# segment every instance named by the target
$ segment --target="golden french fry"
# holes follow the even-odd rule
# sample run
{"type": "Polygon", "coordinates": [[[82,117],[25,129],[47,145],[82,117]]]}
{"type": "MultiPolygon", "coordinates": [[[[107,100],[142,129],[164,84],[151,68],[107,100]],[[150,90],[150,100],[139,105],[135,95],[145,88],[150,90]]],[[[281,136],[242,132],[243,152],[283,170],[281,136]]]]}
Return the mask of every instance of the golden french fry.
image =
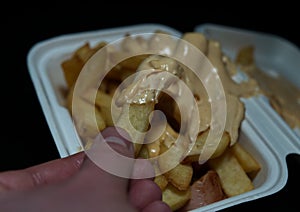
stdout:
{"type": "Polygon", "coordinates": [[[97,89],[91,88],[84,93],[82,98],[87,101],[91,104],[95,104],[95,106],[101,113],[104,120],[106,124],[106,126],[114,126],[111,114],[111,108],[112,96],[103,92],[101,89],[97,89]]]}
{"type": "Polygon", "coordinates": [[[168,183],[168,182],[167,178],[163,175],[159,175],[154,178],[154,182],[159,186],[162,191],[167,187],[168,183]]]}
{"type": "Polygon", "coordinates": [[[139,158],[148,159],[149,157],[148,150],[145,144],[143,144],[138,154],[137,158],[139,158]]]}
{"type": "Polygon", "coordinates": [[[126,78],[132,74],[134,74],[136,70],[132,69],[125,68],[120,65],[122,64],[118,64],[111,70],[108,73],[105,77],[105,80],[110,81],[116,81],[120,83],[121,82],[126,79],[126,78]]]}
{"type": "MultiPolygon", "coordinates": [[[[206,54],[207,50],[207,40],[203,33],[196,32],[187,32],[183,34],[182,39],[183,40],[184,40],[195,46],[197,48],[204,54],[206,54]]],[[[183,49],[179,49],[180,51],[184,51],[183,49]]]]}
{"type": "MultiPolygon", "coordinates": [[[[195,144],[192,149],[184,160],[184,163],[198,162],[199,158],[207,138],[209,131],[209,129],[199,134],[195,143],[195,144]]],[[[230,137],[228,133],[226,132],[224,132],[217,148],[211,157],[211,159],[219,156],[229,147],[230,141],[230,137]]]]}
{"type": "Polygon", "coordinates": [[[149,158],[151,158],[159,156],[160,152],[160,140],[157,140],[151,143],[145,144],[145,145],[147,148],[149,158]]]}
{"type": "Polygon", "coordinates": [[[158,156],[163,153],[175,142],[177,137],[178,137],[178,133],[174,131],[172,127],[167,123],[166,126],[165,130],[158,139],[150,143],[145,144],[146,147],[148,151],[148,154],[149,158],[157,157],[158,156]]]}
{"type": "Polygon", "coordinates": [[[175,211],[179,209],[183,206],[190,200],[191,196],[191,192],[190,188],[186,190],[182,191],[178,190],[177,188],[170,184],[168,184],[166,188],[163,190],[162,195],[162,199],[165,203],[169,205],[172,211],[175,211]]]}
{"type": "MultiPolygon", "coordinates": [[[[170,146],[165,145],[167,144],[162,143],[160,147],[160,150],[161,154],[158,159],[158,165],[160,170],[164,173],[170,171],[180,164],[181,160],[185,153],[185,149],[181,147],[178,145],[171,144],[170,146]],[[167,154],[162,154],[166,152],[167,151],[168,151],[167,154]]],[[[173,142],[176,140],[174,140],[169,139],[173,142]]],[[[167,138],[170,138],[168,135],[167,138]]],[[[180,140],[179,143],[181,143],[180,140]]]]}
{"type": "Polygon", "coordinates": [[[76,50],[74,55],[76,56],[84,63],[89,59],[92,54],[91,53],[92,48],[91,50],[90,45],[89,43],[85,43],[85,44],[81,46],[81,47],[76,50]]]}
{"type": "Polygon", "coordinates": [[[85,43],[85,44],[78,48],[73,54],[71,58],[62,62],[61,67],[62,67],[65,79],[69,88],[76,82],[77,78],[81,71],[87,59],[87,53],[88,55],[91,49],[88,43],[85,43]]]}
{"type": "Polygon", "coordinates": [[[144,136],[139,132],[144,132],[148,129],[149,125],[149,117],[150,113],[154,110],[154,107],[159,98],[161,91],[157,91],[153,89],[143,89],[142,86],[135,86],[135,83],[141,84],[143,81],[147,80],[154,81],[156,85],[162,89],[162,91],[165,86],[167,88],[175,80],[164,74],[167,72],[175,72],[175,75],[180,77],[183,70],[177,70],[179,66],[176,61],[170,58],[162,56],[154,55],[147,58],[142,62],[137,71],[138,73],[133,81],[131,85],[122,90],[121,95],[130,96],[131,99],[125,102],[121,100],[122,107],[122,111],[118,121],[117,126],[125,129],[131,136],[135,144],[135,157],[138,153],[143,143],[144,136]],[[146,74],[139,70],[152,70],[151,73],[146,74]],[[136,95],[132,96],[133,92],[136,95]],[[130,120],[130,123],[127,121],[130,120]],[[130,101],[131,103],[127,102],[130,101]]]}
{"type": "Polygon", "coordinates": [[[77,49],[76,50],[70,58],[62,62],[61,65],[67,85],[69,88],[75,83],[80,72],[84,65],[91,56],[97,51],[101,48],[105,46],[107,44],[104,42],[100,42],[98,45],[93,48],[90,47],[89,43],[86,43],[81,46],[77,49]]]}
{"type": "Polygon", "coordinates": [[[191,165],[189,164],[178,164],[177,166],[164,174],[169,182],[179,190],[186,190],[189,188],[191,181],[193,173],[193,169],[191,165]]]}
{"type": "Polygon", "coordinates": [[[105,120],[104,120],[102,115],[98,109],[93,105],[86,101],[80,98],[79,98],[77,99],[76,100],[76,113],[72,114],[74,119],[76,128],[80,136],[84,138],[87,137],[94,137],[102,130],[106,127],[105,120]],[[96,119],[97,125],[93,124],[96,119]],[[90,112],[94,111],[95,113],[90,112]],[[87,111],[91,111],[89,112],[85,112],[87,111]]]}
{"type": "Polygon", "coordinates": [[[98,108],[101,112],[101,114],[102,114],[107,126],[113,126],[114,124],[112,118],[111,112],[111,108],[112,96],[109,96],[111,95],[105,93],[98,89],[95,101],[95,103],[98,108]]]}
{"type": "Polygon", "coordinates": [[[90,47],[89,43],[86,43],[78,49],[76,50],[75,55],[79,57],[85,64],[91,56],[97,52],[95,51],[97,51],[106,45],[106,42],[101,42],[98,44],[93,48],[90,47]]]}
{"type": "Polygon", "coordinates": [[[254,178],[261,168],[260,164],[259,164],[256,160],[241,144],[237,143],[230,148],[232,152],[237,159],[244,170],[251,178],[252,179],[254,178]]]}
{"type": "Polygon", "coordinates": [[[84,62],[78,58],[76,55],[71,58],[63,62],[62,62],[61,66],[63,70],[65,80],[67,84],[68,88],[72,87],[75,82],[76,82],[77,78],[78,77],[81,70],[84,65],[84,62]]]}
{"type": "Polygon", "coordinates": [[[214,159],[209,160],[208,163],[211,168],[217,172],[220,178],[221,184],[224,191],[227,196],[230,197],[238,195],[254,189],[254,186],[251,180],[246,173],[234,155],[231,151],[227,150],[220,156],[214,159]]]}
{"type": "Polygon", "coordinates": [[[104,80],[110,81],[115,81],[119,83],[121,82],[131,75],[135,73],[136,73],[137,70],[142,61],[148,57],[148,55],[136,55],[138,56],[133,56],[128,58],[124,60],[119,63],[108,72],[104,80]]]}
{"type": "Polygon", "coordinates": [[[136,71],[138,67],[144,59],[145,60],[149,55],[147,54],[143,54],[145,55],[139,55],[128,58],[120,63],[119,65],[124,69],[127,70],[131,70],[132,73],[136,72],[136,71]]]}
{"type": "Polygon", "coordinates": [[[143,143],[144,137],[141,133],[146,132],[149,126],[149,116],[150,114],[154,109],[155,102],[150,102],[149,103],[141,104],[125,104],[116,124],[117,126],[122,128],[126,130],[130,135],[131,138],[134,143],[135,155],[136,156],[138,155],[143,143]],[[134,128],[132,131],[132,127],[134,128]],[[128,122],[129,119],[129,124],[128,122]]]}
{"type": "Polygon", "coordinates": [[[248,46],[246,46],[240,49],[237,54],[235,62],[240,65],[250,65],[254,64],[254,46],[250,45],[248,46]]]}
{"type": "Polygon", "coordinates": [[[120,82],[115,80],[110,80],[106,78],[104,78],[101,83],[101,84],[98,89],[99,90],[100,90],[105,93],[111,96],[112,98],[113,96],[114,95],[116,90],[120,84],[120,82]]]}
{"type": "Polygon", "coordinates": [[[228,133],[226,132],[224,132],[222,136],[218,146],[214,153],[213,154],[211,158],[215,158],[218,157],[223,154],[224,150],[225,152],[228,147],[229,147],[230,143],[230,137],[228,133]]]}
{"type": "Polygon", "coordinates": [[[181,117],[180,112],[176,103],[173,98],[165,93],[161,93],[159,100],[155,107],[158,110],[163,111],[168,121],[168,124],[172,126],[175,129],[180,129],[181,117]]]}
{"type": "Polygon", "coordinates": [[[66,96],[65,106],[68,110],[71,115],[72,113],[72,104],[74,89],[74,85],[76,84],[73,84],[68,90],[68,92],[66,96]]]}

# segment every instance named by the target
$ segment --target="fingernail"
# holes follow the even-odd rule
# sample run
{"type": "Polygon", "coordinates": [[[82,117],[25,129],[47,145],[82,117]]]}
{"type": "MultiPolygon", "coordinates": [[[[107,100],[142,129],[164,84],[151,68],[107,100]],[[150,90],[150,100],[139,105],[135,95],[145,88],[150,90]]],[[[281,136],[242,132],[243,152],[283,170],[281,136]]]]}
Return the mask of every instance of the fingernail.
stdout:
{"type": "Polygon", "coordinates": [[[126,148],[127,149],[132,153],[134,152],[133,148],[133,144],[129,141],[129,138],[125,131],[119,128],[111,127],[109,127],[102,131],[102,135],[106,142],[109,143],[113,143],[121,146],[126,148]]]}
{"type": "Polygon", "coordinates": [[[130,148],[126,141],[118,137],[114,136],[108,136],[110,137],[106,137],[105,140],[105,141],[109,143],[113,143],[118,144],[128,149],[130,148]]]}
{"type": "Polygon", "coordinates": [[[104,139],[109,143],[115,143],[120,145],[124,147],[128,150],[129,150],[130,153],[134,153],[134,151],[133,144],[127,140],[126,139],[122,139],[118,137],[114,136],[110,136],[104,139]]]}

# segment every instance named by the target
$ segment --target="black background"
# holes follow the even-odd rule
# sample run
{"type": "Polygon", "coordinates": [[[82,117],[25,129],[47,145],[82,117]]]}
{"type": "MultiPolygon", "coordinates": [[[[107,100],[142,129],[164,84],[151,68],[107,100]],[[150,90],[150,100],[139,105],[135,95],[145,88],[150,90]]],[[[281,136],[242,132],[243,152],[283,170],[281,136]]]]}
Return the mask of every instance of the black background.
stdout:
{"type": "MultiPolygon", "coordinates": [[[[1,55],[0,63],[1,91],[1,134],[0,171],[19,169],[42,163],[59,157],[55,144],[42,111],[27,68],[26,57],[31,47],[38,42],[58,35],[130,25],[148,23],[158,23],[172,27],[182,32],[192,31],[196,25],[207,23],[214,23],[275,34],[288,40],[300,47],[300,40],[298,11],[294,11],[296,7],[292,5],[273,5],[263,9],[260,4],[254,4],[247,2],[240,2],[238,7],[226,7],[214,2],[210,5],[198,4],[185,7],[188,3],[162,5],[158,2],[141,2],[133,5],[125,4],[101,5],[100,1],[98,6],[93,3],[72,3],[69,8],[61,5],[56,2],[44,2],[43,6],[30,8],[19,5],[15,5],[6,8],[2,7],[1,20],[1,43],[0,47],[1,55]]],[[[297,195],[293,195],[300,188],[299,157],[290,155],[287,160],[289,175],[288,183],[283,190],[271,196],[230,208],[223,211],[233,211],[261,209],[265,208],[283,210],[292,210],[297,208],[297,195]]]]}

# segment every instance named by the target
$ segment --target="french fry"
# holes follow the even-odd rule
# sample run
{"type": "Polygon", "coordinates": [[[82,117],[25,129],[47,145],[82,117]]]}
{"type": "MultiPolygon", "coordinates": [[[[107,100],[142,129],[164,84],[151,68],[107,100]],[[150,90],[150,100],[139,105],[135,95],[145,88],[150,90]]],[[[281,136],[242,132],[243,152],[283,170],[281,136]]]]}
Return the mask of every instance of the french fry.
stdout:
{"type": "Polygon", "coordinates": [[[163,175],[159,175],[154,178],[154,182],[159,186],[162,191],[167,187],[168,183],[168,182],[167,178],[163,175]]]}
{"type": "Polygon", "coordinates": [[[120,127],[124,129],[129,133],[132,140],[134,144],[135,156],[137,156],[142,146],[144,137],[141,133],[146,132],[149,126],[149,116],[150,114],[154,109],[155,102],[149,102],[149,103],[143,104],[126,104],[124,105],[120,116],[117,121],[116,126],[120,127]],[[129,124],[128,122],[129,119],[129,124]]]}
{"type": "Polygon", "coordinates": [[[232,152],[228,150],[229,151],[226,151],[220,156],[214,159],[209,160],[208,162],[210,167],[217,172],[220,178],[221,184],[224,191],[227,196],[230,197],[238,195],[254,189],[254,186],[251,180],[246,173],[232,152]]]}
{"type": "Polygon", "coordinates": [[[148,129],[149,125],[149,114],[153,111],[161,93],[160,90],[149,89],[143,90],[143,87],[135,86],[136,83],[141,85],[146,79],[153,80],[158,87],[163,90],[169,86],[174,82],[174,78],[167,77],[171,75],[166,75],[166,72],[172,72],[180,78],[182,71],[179,67],[175,60],[162,56],[154,55],[146,58],[140,65],[137,71],[138,72],[133,81],[131,85],[122,90],[120,95],[129,96],[133,93],[137,94],[130,99],[131,103],[123,103],[122,107],[122,111],[118,121],[117,126],[124,128],[131,136],[134,142],[135,152],[135,157],[140,150],[144,137],[139,132],[144,132],[148,129]],[[151,73],[140,72],[140,70],[149,70],[150,67],[151,73]],[[130,123],[127,121],[130,120],[130,123]]]}
{"type": "MultiPolygon", "coordinates": [[[[207,138],[209,131],[209,129],[205,131],[198,135],[197,139],[192,149],[189,153],[184,160],[184,163],[198,162],[199,158],[207,138]]],[[[230,141],[230,137],[228,133],[226,132],[224,132],[217,148],[211,157],[211,159],[219,156],[229,147],[230,141]]]]}
{"type": "Polygon", "coordinates": [[[98,45],[93,48],[90,47],[89,43],[84,44],[76,50],[70,58],[62,62],[61,66],[63,70],[64,75],[68,88],[72,87],[72,86],[76,81],[84,65],[91,56],[97,51],[106,45],[106,43],[101,41],[98,45]]]}
{"type": "Polygon", "coordinates": [[[246,47],[241,48],[236,57],[236,61],[235,59],[236,64],[241,65],[247,66],[248,65],[253,65],[255,63],[254,54],[254,46],[250,45],[248,46],[244,46],[246,47]]]}
{"type": "Polygon", "coordinates": [[[83,63],[86,63],[90,57],[94,54],[100,49],[106,45],[106,42],[100,42],[100,43],[95,46],[96,47],[91,48],[89,44],[90,43],[86,43],[75,52],[75,55],[78,56],[79,59],[82,60],[83,63]]]}
{"type": "Polygon", "coordinates": [[[120,65],[123,69],[127,70],[131,70],[131,73],[137,72],[135,71],[139,68],[138,67],[141,63],[142,62],[150,55],[146,54],[143,54],[145,55],[139,55],[131,57],[121,62],[120,65]]]}
{"type": "Polygon", "coordinates": [[[159,138],[151,143],[144,144],[147,149],[149,158],[157,157],[158,156],[170,148],[170,146],[174,143],[178,136],[178,133],[174,131],[172,127],[167,123],[165,130],[159,138]]]}
{"type": "Polygon", "coordinates": [[[107,126],[112,126],[114,125],[111,114],[111,110],[112,96],[103,92],[102,91],[98,89],[95,101],[95,104],[101,112],[101,114],[102,114],[107,126]]]}
{"type": "Polygon", "coordinates": [[[68,88],[72,87],[73,85],[76,81],[82,68],[84,65],[83,61],[81,60],[80,60],[76,55],[71,58],[65,61],[61,64],[63,71],[65,80],[68,88]]]}
{"type": "Polygon", "coordinates": [[[114,126],[111,114],[111,110],[112,96],[103,92],[102,90],[98,89],[90,88],[84,93],[83,98],[91,104],[94,104],[101,113],[106,124],[106,126],[114,126]],[[94,100],[92,95],[93,95],[96,94],[94,100]]]}
{"type": "MultiPolygon", "coordinates": [[[[193,45],[197,48],[204,54],[208,53],[207,52],[207,40],[205,36],[201,33],[197,32],[187,32],[183,34],[182,39],[188,42],[193,45]]],[[[179,51],[183,51],[183,49],[179,49],[179,51]]]]}
{"type": "Polygon", "coordinates": [[[89,43],[85,43],[85,44],[80,47],[80,48],[75,51],[75,56],[76,56],[84,63],[89,59],[92,54],[91,52],[92,48],[91,50],[90,45],[89,43]]]}
{"type": "Polygon", "coordinates": [[[77,113],[73,114],[74,119],[76,127],[78,133],[82,138],[87,137],[94,137],[102,130],[106,127],[106,124],[102,115],[100,111],[92,104],[80,98],[76,99],[76,104],[77,110],[76,108],[77,113]],[[94,124],[94,120],[96,120],[97,125],[94,124]],[[85,112],[88,111],[90,112],[85,112]]]}
{"type": "Polygon", "coordinates": [[[177,188],[170,184],[168,184],[168,186],[163,190],[162,195],[162,199],[165,203],[169,205],[172,211],[175,211],[179,209],[183,206],[190,200],[191,196],[191,192],[190,188],[186,190],[182,191],[178,190],[177,188]]]}
{"type": "Polygon", "coordinates": [[[175,168],[183,159],[185,152],[186,154],[186,150],[184,147],[184,141],[178,141],[178,133],[173,130],[168,124],[166,128],[166,129],[162,136],[160,137],[161,141],[160,150],[160,156],[158,159],[158,163],[160,170],[164,173],[170,171],[170,170],[175,168]],[[162,153],[166,153],[166,151],[168,151],[166,155],[162,153]]]}
{"type": "Polygon", "coordinates": [[[231,147],[231,150],[234,155],[237,159],[244,170],[250,177],[252,180],[256,175],[260,170],[261,168],[260,164],[256,161],[256,160],[241,144],[237,143],[231,147]]]}
{"type": "Polygon", "coordinates": [[[164,174],[169,182],[179,190],[186,190],[189,188],[193,174],[193,169],[191,165],[189,164],[178,164],[177,166],[164,174]]]}
{"type": "Polygon", "coordinates": [[[148,159],[149,157],[148,150],[145,144],[143,144],[138,154],[137,158],[139,158],[148,159]]]}

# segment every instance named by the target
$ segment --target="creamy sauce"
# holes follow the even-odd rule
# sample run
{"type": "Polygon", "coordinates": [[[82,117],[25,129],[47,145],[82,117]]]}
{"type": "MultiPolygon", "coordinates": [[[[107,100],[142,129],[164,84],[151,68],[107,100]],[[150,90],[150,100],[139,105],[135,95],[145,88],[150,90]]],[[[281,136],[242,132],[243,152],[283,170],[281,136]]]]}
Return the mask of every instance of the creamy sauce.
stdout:
{"type": "MultiPolygon", "coordinates": [[[[244,106],[238,97],[249,95],[255,93],[257,89],[253,81],[249,83],[247,82],[239,84],[233,81],[222,61],[223,57],[219,43],[215,41],[211,40],[209,41],[205,39],[203,35],[196,33],[192,36],[193,32],[188,34],[182,38],[192,43],[204,53],[206,53],[206,55],[212,64],[216,69],[222,83],[225,92],[226,100],[227,112],[225,129],[229,134],[231,138],[231,145],[237,142],[238,137],[239,133],[239,128],[241,123],[244,118],[244,106]]],[[[199,96],[198,106],[199,112],[201,119],[200,132],[204,131],[210,126],[211,122],[211,105],[208,96],[202,83],[193,76],[194,75],[186,71],[186,81],[190,86],[193,90],[193,92],[199,96]]],[[[216,88],[215,88],[214,92],[222,92],[216,88]]],[[[220,107],[224,107],[222,104],[220,107]]]]}
{"type": "Polygon", "coordinates": [[[256,65],[254,56],[255,46],[246,46],[241,48],[236,57],[235,60],[236,63],[240,68],[243,71],[249,76],[250,80],[254,80],[258,85],[259,89],[259,93],[264,94],[269,100],[270,104],[286,122],[291,128],[300,128],[300,89],[287,80],[286,78],[280,75],[276,72],[267,73],[266,70],[262,70],[256,65]]]}
{"type": "Polygon", "coordinates": [[[294,85],[282,76],[276,76],[270,75],[264,72],[254,65],[242,67],[242,70],[245,70],[249,75],[249,76],[257,81],[262,92],[264,94],[268,97],[271,105],[282,117],[287,123],[291,128],[300,128],[300,90],[294,85]]]}
{"type": "MultiPolygon", "coordinates": [[[[118,101],[124,103],[130,103],[143,104],[152,101],[158,102],[158,92],[149,97],[149,94],[153,94],[153,92],[146,92],[154,87],[162,90],[174,83],[174,80],[165,75],[165,70],[182,78],[193,93],[196,98],[198,111],[200,119],[198,134],[199,133],[203,132],[209,128],[211,124],[211,104],[205,88],[195,74],[186,67],[179,66],[177,62],[167,57],[155,56],[151,56],[144,61],[139,68],[139,70],[153,70],[147,74],[143,73],[137,76],[132,84],[122,91],[122,93],[119,97],[118,101]]],[[[234,82],[226,69],[225,64],[219,43],[215,41],[208,41],[201,33],[185,33],[182,38],[192,44],[206,55],[216,69],[220,78],[225,91],[227,114],[225,129],[229,134],[231,138],[231,144],[234,144],[238,138],[240,124],[244,117],[244,106],[238,97],[248,96],[257,92],[257,86],[254,81],[241,83],[234,82]]],[[[173,94],[177,96],[176,101],[185,101],[180,99],[185,95],[181,93],[183,89],[177,84],[177,86],[173,86],[173,94]]],[[[179,52],[189,51],[188,46],[181,42],[177,47],[176,51],[179,52]]],[[[158,143],[153,143],[152,145],[148,145],[150,149],[147,149],[154,154],[153,155],[157,154],[158,143]]],[[[151,39],[148,47],[154,44],[162,41],[156,37],[151,39]]],[[[185,107],[191,107],[186,110],[190,112],[190,117],[193,118],[193,105],[185,104],[185,107]]],[[[216,88],[212,87],[216,93],[220,92],[216,86],[216,88]]],[[[179,53],[186,57],[189,53],[179,53]]],[[[179,116],[180,111],[176,111],[175,116],[179,116]]],[[[174,49],[172,45],[169,49],[174,49]]],[[[194,127],[197,125],[192,125],[189,127],[194,127]]],[[[220,107],[224,107],[224,105],[220,105],[220,107]]],[[[230,66],[232,70],[234,67],[230,66]]],[[[193,131],[198,129],[192,129],[193,131]]]]}
{"type": "MultiPolygon", "coordinates": [[[[132,81],[125,89],[121,90],[116,99],[116,104],[119,106],[131,104],[137,104],[158,103],[160,92],[168,87],[174,98],[174,100],[184,106],[184,110],[188,112],[186,121],[192,123],[182,123],[190,128],[188,136],[190,141],[195,138],[194,132],[198,134],[208,129],[211,125],[212,120],[211,107],[211,101],[204,86],[191,70],[180,64],[175,60],[164,56],[154,55],[146,58],[140,65],[132,81]],[[182,84],[175,82],[183,80],[195,98],[192,103],[187,97],[187,94],[182,84]],[[198,125],[194,122],[196,114],[200,119],[198,125]],[[196,100],[196,108],[193,106],[196,100]],[[173,75],[178,76],[175,79],[173,75]]],[[[224,88],[227,109],[225,129],[229,134],[231,138],[231,144],[234,144],[238,138],[240,124],[244,117],[244,106],[239,97],[246,96],[257,92],[257,86],[253,81],[249,82],[237,83],[233,81],[228,71],[229,70],[233,71],[235,67],[230,63],[224,59],[220,46],[218,42],[206,39],[202,34],[192,32],[183,34],[182,39],[186,41],[177,43],[156,35],[147,40],[140,37],[127,37],[121,44],[120,49],[113,46],[107,49],[105,61],[104,59],[99,67],[103,67],[112,64],[129,55],[148,52],[152,49],[158,50],[163,54],[170,55],[172,52],[179,55],[185,59],[189,60],[198,59],[191,56],[191,44],[202,52],[210,61],[215,68],[213,71],[217,72],[224,88]]],[[[152,156],[158,155],[158,143],[153,143],[148,149],[152,156]]],[[[213,93],[221,93],[220,88],[212,86],[210,88],[213,93]]],[[[176,111],[174,117],[180,117],[180,111],[176,111]]],[[[209,75],[205,80],[216,75],[209,75]]],[[[220,111],[224,105],[217,105],[220,107],[220,111]]]]}
{"type": "MultiPolygon", "coordinates": [[[[179,66],[174,60],[161,56],[154,55],[149,57],[142,63],[138,69],[134,79],[132,83],[121,92],[117,99],[117,104],[121,105],[125,103],[133,104],[143,104],[151,102],[157,103],[160,92],[168,88],[172,84],[176,82],[182,74],[182,70],[179,66]],[[178,76],[176,79],[174,75],[178,76]]],[[[175,95],[179,95],[179,93],[175,95]]]]}

